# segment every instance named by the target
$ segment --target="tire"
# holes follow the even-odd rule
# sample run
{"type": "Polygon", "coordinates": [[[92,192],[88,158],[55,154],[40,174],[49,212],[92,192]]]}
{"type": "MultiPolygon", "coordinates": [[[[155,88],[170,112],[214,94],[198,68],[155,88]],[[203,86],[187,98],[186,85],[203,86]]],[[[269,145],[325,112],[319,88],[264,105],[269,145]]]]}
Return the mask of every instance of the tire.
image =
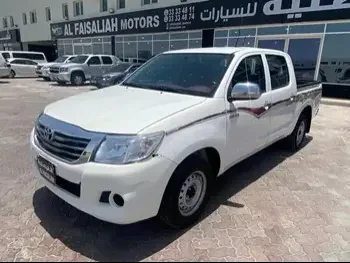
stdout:
{"type": "MultiPolygon", "coordinates": [[[[197,222],[210,198],[215,179],[211,167],[205,160],[198,156],[192,156],[178,166],[172,176],[168,184],[164,194],[158,216],[165,224],[172,228],[178,229],[181,228],[185,228],[197,222]],[[186,207],[186,202],[180,202],[190,195],[192,196],[194,205],[192,205],[193,209],[190,210],[182,209],[186,207]],[[195,188],[191,187],[194,183],[198,191],[196,192],[195,188]],[[202,191],[198,190],[201,183],[202,185],[202,191]]],[[[187,205],[187,208],[192,207],[187,205]]]]}
{"type": "Polygon", "coordinates": [[[50,78],[48,77],[44,77],[42,78],[46,81],[50,81],[50,78]]]}
{"type": "Polygon", "coordinates": [[[73,72],[71,76],[71,83],[76,86],[79,86],[84,84],[85,80],[85,75],[81,72],[73,72]]]}
{"type": "Polygon", "coordinates": [[[10,78],[14,78],[16,75],[15,71],[13,70],[11,70],[9,77],[10,78]]]}
{"type": "Polygon", "coordinates": [[[302,114],[299,118],[297,123],[291,135],[289,135],[286,139],[287,145],[288,143],[288,148],[292,151],[296,151],[300,149],[304,142],[307,128],[308,119],[306,115],[302,114]]]}

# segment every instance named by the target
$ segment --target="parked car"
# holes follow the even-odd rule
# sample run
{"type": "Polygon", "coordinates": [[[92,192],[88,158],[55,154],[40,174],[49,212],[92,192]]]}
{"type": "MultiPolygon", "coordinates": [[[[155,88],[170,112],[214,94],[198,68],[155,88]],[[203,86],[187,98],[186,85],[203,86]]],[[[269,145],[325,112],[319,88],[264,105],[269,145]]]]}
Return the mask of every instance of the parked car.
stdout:
{"type": "Polygon", "coordinates": [[[8,63],[10,67],[10,73],[9,77],[11,78],[18,77],[37,77],[35,70],[38,63],[34,61],[26,59],[8,59],[8,63]]]}
{"type": "Polygon", "coordinates": [[[310,132],[313,117],[318,113],[322,90],[321,82],[297,83],[291,57],[282,51],[246,47],[242,48],[208,48],[171,51],[158,55],[142,66],[118,86],[85,93],[58,101],[47,106],[38,118],[30,136],[30,144],[40,180],[55,194],[77,208],[100,219],[114,223],[127,224],[153,217],[157,215],[170,226],[178,228],[189,226],[197,221],[205,208],[213,189],[216,178],[237,163],[283,138],[293,151],[301,149],[306,133],[310,132]]]}
{"type": "Polygon", "coordinates": [[[61,64],[69,63],[72,59],[76,57],[76,55],[67,55],[57,58],[55,61],[47,63],[39,64],[38,65],[36,69],[36,73],[38,76],[38,77],[42,78],[47,81],[50,81],[50,66],[61,64]]]}
{"type": "Polygon", "coordinates": [[[97,75],[93,75],[91,78],[90,83],[98,88],[102,88],[118,84],[119,83],[126,77],[132,73],[143,64],[137,63],[120,63],[113,67],[105,74],[97,75]]]}
{"type": "Polygon", "coordinates": [[[24,59],[28,59],[34,61],[38,63],[46,63],[47,61],[45,54],[41,52],[23,51],[0,51],[0,54],[6,59],[17,58],[24,59]]]}
{"type": "Polygon", "coordinates": [[[0,56],[0,78],[7,77],[10,75],[10,66],[2,56],[0,56]]]}
{"type": "Polygon", "coordinates": [[[54,65],[50,67],[50,79],[55,81],[60,84],[64,84],[70,82],[75,85],[82,85],[85,81],[89,81],[92,75],[97,74],[103,74],[110,70],[114,66],[121,62],[117,57],[109,55],[79,55],[72,59],[69,64],[54,65]]]}

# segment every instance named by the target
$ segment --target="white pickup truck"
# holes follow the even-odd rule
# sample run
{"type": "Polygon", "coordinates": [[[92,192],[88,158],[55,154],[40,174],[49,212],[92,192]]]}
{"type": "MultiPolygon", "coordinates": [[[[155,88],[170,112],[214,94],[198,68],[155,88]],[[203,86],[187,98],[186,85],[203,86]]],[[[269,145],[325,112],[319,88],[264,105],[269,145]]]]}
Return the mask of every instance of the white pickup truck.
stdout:
{"type": "Polygon", "coordinates": [[[158,216],[170,226],[177,228],[185,227],[197,221],[209,199],[216,178],[237,163],[279,140],[285,139],[293,151],[300,148],[306,133],[310,132],[311,120],[318,112],[322,89],[321,83],[315,82],[297,84],[290,55],[279,51],[251,48],[204,48],[172,51],[158,55],[143,65],[119,85],[70,97],[48,105],[38,118],[31,134],[31,148],[38,172],[38,176],[53,193],[77,208],[100,219],[119,224],[127,224],[158,216]]]}

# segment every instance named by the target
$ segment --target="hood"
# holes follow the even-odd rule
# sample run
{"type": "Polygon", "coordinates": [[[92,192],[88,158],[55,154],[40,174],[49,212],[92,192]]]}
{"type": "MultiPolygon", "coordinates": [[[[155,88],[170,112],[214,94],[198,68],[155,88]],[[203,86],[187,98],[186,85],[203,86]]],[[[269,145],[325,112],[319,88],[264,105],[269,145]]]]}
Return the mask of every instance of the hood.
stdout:
{"type": "Polygon", "coordinates": [[[122,134],[135,134],[147,127],[174,114],[204,102],[206,98],[173,93],[134,88],[130,88],[123,86],[115,86],[95,91],[91,91],[70,97],[51,104],[46,107],[44,113],[59,120],[76,125],[86,130],[98,132],[122,134]]]}
{"type": "Polygon", "coordinates": [[[64,66],[67,67],[73,67],[77,66],[79,67],[83,65],[84,64],[72,63],[59,63],[55,64],[55,66],[60,67],[64,66]]]}
{"type": "Polygon", "coordinates": [[[117,77],[122,76],[126,73],[122,72],[113,72],[103,75],[103,77],[109,76],[112,77],[117,77]]]}
{"type": "Polygon", "coordinates": [[[38,64],[38,65],[43,67],[47,67],[57,64],[54,62],[48,62],[50,63],[46,63],[38,64]]]}

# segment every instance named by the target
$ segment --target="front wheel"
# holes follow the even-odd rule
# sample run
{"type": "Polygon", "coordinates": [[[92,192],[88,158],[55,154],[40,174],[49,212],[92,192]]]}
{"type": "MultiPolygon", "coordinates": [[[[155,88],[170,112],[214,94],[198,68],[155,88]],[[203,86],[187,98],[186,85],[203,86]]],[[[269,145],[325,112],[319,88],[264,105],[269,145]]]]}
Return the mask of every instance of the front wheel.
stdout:
{"type": "Polygon", "coordinates": [[[214,176],[211,168],[209,164],[199,156],[193,156],[184,161],[175,171],[171,178],[165,191],[159,213],[159,217],[169,226],[173,228],[184,228],[191,225],[197,221],[201,215],[210,197],[214,181],[214,176]]]}
{"type": "Polygon", "coordinates": [[[9,78],[14,78],[16,75],[14,71],[15,70],[11,70],[9,76],[9,78]]]}
{"type": "Polygon", "coordinates": [[[307,127],[307,116],[303,114],[299,117],[299,118],[297,123],[291,135],[288,135],[290,136],[286,138],[290,149],[293,151],[296,151],[300,149],[302,145],[306,135],[307,127]]]}
{"type": "Polygon", "coordinates": [[[73,73],[72,74],[71,79],[71,83],[76,86],[78,86],[82,85],[85,81],[85,77],[83,73],[79,72],[75,72],[73,73]]]}
{"type": "Polygon", "coordinates": [[[46,81],[50,81],[50,78],[48,77],[44,77],[42,78],[46,81]]]}

